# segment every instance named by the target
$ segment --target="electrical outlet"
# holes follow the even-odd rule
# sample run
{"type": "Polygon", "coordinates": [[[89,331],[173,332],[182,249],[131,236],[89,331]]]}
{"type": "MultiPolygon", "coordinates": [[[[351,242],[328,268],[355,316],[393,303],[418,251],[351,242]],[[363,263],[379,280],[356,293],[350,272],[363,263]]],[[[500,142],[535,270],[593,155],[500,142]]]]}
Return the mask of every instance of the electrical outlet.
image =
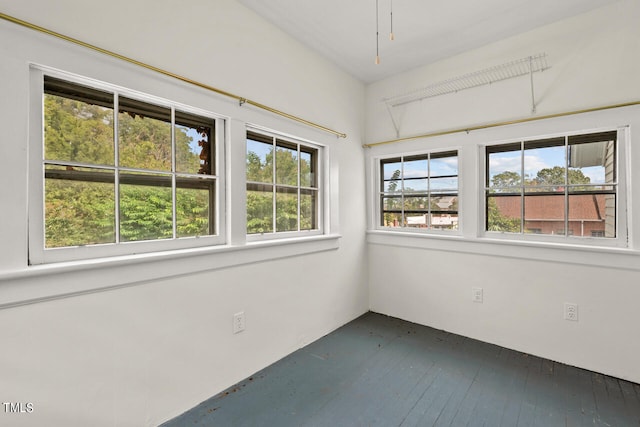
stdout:
{"type": "Polygon", "coordinates": [[[483,303],[483,288],[479,287],[473,287],[472,290],[472,298],[473,302],[483,303]]]}
{"type": "Polygon", "coordinates": [[[244,311],[236,313],[233,316],[233,333],[236,334],[241,332],[245,330],[245,315],[244,311]]]}
{"type": "Polygon", "coordinates": [[[574,303],[564,303],[564,320],[578,321],[578,305],[574,303]]]}

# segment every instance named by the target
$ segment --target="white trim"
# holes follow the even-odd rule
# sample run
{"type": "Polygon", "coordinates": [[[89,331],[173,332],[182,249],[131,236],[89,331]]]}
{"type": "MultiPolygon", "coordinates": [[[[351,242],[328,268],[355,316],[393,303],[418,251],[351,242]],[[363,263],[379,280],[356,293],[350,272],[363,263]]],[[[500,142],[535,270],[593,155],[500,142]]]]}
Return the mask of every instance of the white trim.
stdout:
{"type": "MultiPolygon", "coordinates": [[[[496,241],[533,242],[581,247],[612,248],[628,248],[629,240],[627,199],[628,193],[626,184],[628,180],[626,162],[629,150],[629,126],[619,126],[617,127],[603,127],[550,134],[508,139],[493,143],[479,144],[479,160],[481,173],[478,185],[480,193],[479,206],[479,213],[482,218],[481,225],[478,229],[478,237],[496,241]],[[616,168],[617,183],[604,185],[613,185],[617,188],[616,195],[616,238],[594,238],[586,236],[556,235],[544,235],[521,232],[517,233],[488,231],[486,221],[486,161],[486,148],[490,146],[498,146],[517,142],[524,143],[532,141],[564,137],[566,147],[566,137],[612,131],[617,131],[616,168]]],[[[524,155],[521,160],[524,162],[524,155]]]]}
{"type": "MultiPolygon", "coordinates": [[[[121,87],[107,83],[42,66],[30,64],[30,85],[29,174],[29,263],[34,265],[63,262],[75,260],[139,254],[149,252],[168,251],[225,244],[226,234],[224,215],[225,209],[225,191],[221,194],[221,189],[226,189],[224,164],[221,160],[225,152],[225,117],[215,113],[121,87]],[[216,165],[215,173],[212,178],[216,181],[215,210],[216,222],[213,235],[134,242],[122,242],[72,247],[44,248],[44,178],[43,174],[44,144],[44,120],[43,101],[44,87],[43,82],[46,75],[81,85],[114,93],[114,103],[115,136],[117,139],[117,99],[122,96],[169,108],[173,111],[178,110],[185,113],[206,117],[215,123],[213,135],[216,165]]],[[[116,157],[119,150],[114,147],[116,157]]],[[[116,226],[119,221],[116,214],[116,226]]]]}
{"type": "Polygon", "coordinates": [[[460,236],[429,235],[394,231],[368,230],[367,235],[367,243],[388,246],[392,246],[449,252],[502,257],[507,258],[563,263],[640,271],[640,251],[626,248],[562,244],[545,242],[483,238],[471,238],[460,236]]]}
{"type": "MultiPolygon", "coordinates": [[[[304,239],[309,237],[328,234],[331,229],[329,223],[329,216],[327,204],[329,187],[327,179],[329,159],[327,146],[319,143],[254,124],[246,123],[246,132],[252,132],[272,138],[274,145],[273,149],[275,158],[277,138],[296,144],[298,152],[298,159],[300,159],[300,147],[304,146],[317,150],[316,158],[317,164],[316,172],[317,194],[316,219],[317,229],[312,230],[282,231],[274,231],[260,234],[256,233],[252,234],[246,233],[246,239],[248,243],[265,241],[286,240],[298,238],[304,239]]],[[[300,189],[307,188],[300,185],[300,169],[298,163],[297,186],[275,184],[276,174],[276,165],[274,161],[273,168],[273,222],[274,228],[276,223],[276,187],[294,187],[298,189],[298,229],[300,225],[300,189]]],[[[245,160],[246,158],[246,137],[245,139],[245,160]]],[[[245,201],[246,199],[246,180],[245,182],[245,201]]]]}
{"type": "Polygon", "coordinates": [[[153,281],[214,270],[271,260],[287,258],[338,249],[341,235],[324,235],[300,239],[282,239],[275,241],[255,243],[248,245],[206,247],[103,258],[38,265],[15,271],[0,272],[0,280],[4,292],[0,293],[0,309],[36,303],[49,300],[72,297],[85,294],[132,286],[153,281]],[[92,281],[87,281],[85,275],[71,274],[89,270],[92,272],[92,281]],[[63,280],[55,280],[58,275],[65,275],[63,280]],[[189,259],[188,263],[184,261],[185,257],[189,259]]]}
{"type": "Polygon", "coordinates": [[[42,165],[44,149],[44,110],[42,106],[44,89],[43,72],[39,69],[31,68],[29,75],[29,118],[28,163],[29,167],[28,174],[28,256],[33,262],[39,264],[44,262],[44,172],[42,165]],[[32,248],[39,248],[37,251],[32,248]]]}
{"type": "MultiPolygon", "coordinates": [[[[371,187],[372,200],[371,221],[370,228],[375,230],[395,232],[394,231],[427,235],[438,235],[455,236],[463,234],[462,203],[461,191],[462,181],[460,171],[460,147],[454,146],[452,147],[413,151],[388,154],[377,156],[371,158],[372,164],[371,163],[373,181],[371,187]],[[431,155],[436,154],[447,153],[448,152],[456,152],[456,158],[458,162],[458,172],[457,177],[458,185],[457,189],[458,207],[458,225],[456,229],[427,229],[411,227],[389,227],[380,225],[380,213],[382,208],[380,198],[382,192],[380,188],[380,184],[382,179],[382,172],[380,166],[380,162],[386,159],[399,158],[404,169],[404,158],[415,156],[426,155],[429,160],[427,168],[431,168],[431,155]]],[[[431,194],[431,190],[429,188],[426,193],[431,194]]],[[[429,186],[431,179],[427,177],[429,186]]],[[[401,192],[404,199],[405,192],[401,192]]]]}
{"type": "Polygon", "coordinates": [[[386,145],[371,147],[367,156],[367,184],[369,224],[367,239],[369,243],[408,247],[492,255],[523,259],[534,259],[610,267],[617,267],[638,270],[636,266],[640,252],[640,242],[633,232],[639,221],[633,216],[639,202],[632,199],[633,169],[631,165],[637,163],[639,150],[633,150],[637,137],[633,130],[640,127],[640,106],[633,106],[601,111],[585,113],[569,117],[562,117],[475,131],[467,133],[407,141],[394,146],[386,145]],[[618,197],[619,243],[604,243],[611,238],[536,236],[528,235],[529,239],[515,238],[511,235],[485,234],[484,193],[484,147],[489,144],[497,144],[523,140],[522,135],[534,135],[525,139],[543,139],[548,136],[571,135],[615,129],[621,130],[625,138],[619,138],[618,147],[618,197]],[[405,230],[377,229],[376,216],[378,181],[377,160],[383,157],[396,157],[401,153],[422,151],[422,148],[441,151],[458,149],[460,172],[459,205],[460,215],[465,220],[461,235],[446,235],[430,233],[412,233],[405,230]]]}
{"type": "MultiPolygon", "coordinates": [[[[0,272],[0,308],[161,281],[165,278],[183,275],[186,282],[195,273],[290,257],[339,248],[340,193],[339,182],[340,168],[339,159],[329,156],[334,137],[283,118],[232,103],[199,88],[158,75],[148,70],[133,68],[109,58],[89,58],[74,47],[57,46],[52,50],[48,44],[34,39],[34,48],[24,55],[17,55],[9,70],[17,86],[28,97],[15,100],[12,117],[17,126],[19,144],[8,151],[25,155],[16,157],[18,164],[8,169],[19,182],[13,183],[22,194],[11,198],[20,201],[8,209],[9,218],[19,230],[9,236],[15,249],[0,272]],[[44,247],[44,237],[30,225],[39,217],[43,222],[42,199],[43,172],[42,165],[43,117],[33,113],[32,105],[42,105],[43,78],[44,74],[100,89],[124,91],[135,99],[150,100],[157,105],[172,105],[183,111],[215,118],[217,139],[216,172],[218,224],[215,231],[227,237],[222,243],[212,246],[201,238],[187,238],[189,244],[196,243],[205,245],[200,247],[175,248],[159,251],[157,245],[151,252],[62,261],[48,264],[28,265],[28,247],[40,236],[40,247],[44,247]],[[247,243],[246,238],[245,190],[246,122],[269,124],[269,128],[285,131],[277,133],[287,136],[297,133],[297,140],[310,142],[323,148],[319,165],[322,205],[320,210],[324,234],[293,237],[247,243]],[[34,179],[41,189],[39,194],[32,184],[34,179]]],[[[126,242],[137,251],[146,243],[167,243],[163,242],[126,242]]]]}

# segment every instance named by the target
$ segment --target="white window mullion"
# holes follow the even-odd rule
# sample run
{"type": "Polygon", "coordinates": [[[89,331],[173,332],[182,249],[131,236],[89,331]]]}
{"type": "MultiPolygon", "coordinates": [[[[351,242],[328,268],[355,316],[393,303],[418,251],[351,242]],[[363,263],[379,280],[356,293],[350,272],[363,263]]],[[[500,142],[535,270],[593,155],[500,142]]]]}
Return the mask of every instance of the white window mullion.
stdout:
{"type": "Polygon", "coordinates": [[[120,229],[120,170],[119,147],[119,94],[114,92],[114,163],[114,186],[115,204],[114,202],[115,210],[115,243],[117,244],[121,242],[120,229]]]}
{"type": "Polygon", "coordinates": [[[525,184],[526,186],[525,179],[525,152],[524,141],[520,141],[521,147],[521,170],[520,168],[521,176],[520,175],[521,181],[520,187],[521,195],[521,200],[520,221],[521,230],[520,228],[520,234],[525,234],[525,201],[526,193],[525,184]]]}
{"type": "Polygon", "coordinates": [[[277,148],[276,139],[274,136],[272,139],[273,146],[272,169],[272,180],[273,184],[272,203],[272,232],[275,233],[277,232],[277,181],[276,170],[277,148]]]}
{"type": "Polygon", "coordinates": [[[404,156],[402,156],[401,159],[401,174],[400,178],[401,182],[401,210],[400,227],[405,227],[404,220],[405,220],[404,201],[405,196],[404,181],[404,156]]]}
{"type": "Polygon", "coordinates": [[[297,143],[297,231],[301,231],[301,169],[300,165],[301,159],[300,145],[297,143]]]}
{"type": "Polygon", "coordinates": [[[430,171],[431,161],[431,153],[428,153],[427,156],[427,213],[426,224],[428,230],[432,229],[432,223],[431,218],[432,220],[431,209],[431,175],[430,171]]]}
{"type": "Polygon", "coordinates": [[[569,184],[570,186],[569,177],[569,153],[568,136],[565,136],[565,160],[564,171],[565,175],[564,198],[564,230],[565,238],[569,237],[569,184]]]}
{"type": "Polygon", "coordinates": [[[173,239],[177,238],[177,191],[176,168],[176,149],[175,126],[175,108],[171,106],[171,153],[172,157],[171,162],[171,173],[172,189],[172,227],[173,239]]]}

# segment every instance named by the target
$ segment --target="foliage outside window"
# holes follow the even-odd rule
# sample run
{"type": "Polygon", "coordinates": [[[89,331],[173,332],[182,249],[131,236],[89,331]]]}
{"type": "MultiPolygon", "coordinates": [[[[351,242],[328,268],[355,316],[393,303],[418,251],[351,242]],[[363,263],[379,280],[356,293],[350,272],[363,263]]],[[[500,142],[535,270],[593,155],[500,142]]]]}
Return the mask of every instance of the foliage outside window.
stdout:
{"type": "Polygon", "coordinates": [[[216,177],[213,141],[214,119],[180,110],[174,106],[155,105],[113,92],[104,91],[46,76],[44,82],[44,244],[47,249],[77,246],[118,244],[127,242],[174,239],[216,234],[216,177]]]}
{"type": "Polygon", "coordinates": [[[248,130],[246,144],[246,191],[247,231],[249,235],[319,230],[319,205],[318,168],[319,149],[308,144],[248,130]]]}
{"type": "Polygon", "coordinates": [[[458,206],[458,159],[456,150],[447,152],[433,153],[398,157],[380,160],[380,223],[381,227],[424,229],[429,230],[457,230],[459,217],[458,206]]]}
{"type": "Polygon", "coordinates": [[[582,237],[616,238],[616,200],[618,193],[617,168],[616,163],[617,131],[562,136],[539,140],[525,141],[486,147],[486,231],[582,237]]]}

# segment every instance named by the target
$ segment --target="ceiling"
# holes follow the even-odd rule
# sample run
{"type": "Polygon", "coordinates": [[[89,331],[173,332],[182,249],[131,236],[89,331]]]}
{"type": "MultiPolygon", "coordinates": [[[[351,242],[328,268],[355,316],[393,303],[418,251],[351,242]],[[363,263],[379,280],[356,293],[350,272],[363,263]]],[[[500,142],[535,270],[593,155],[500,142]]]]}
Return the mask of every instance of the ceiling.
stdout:
{"type": "Polygon", "coordinates": [[[376,0],[238,0],[243,4],[301,42],[327,58],[363,82],[370,83],[413,68],[430,63],[560,20],[618,1],[614,0],[452,0],[444,1],[414,0],[378,0],[380,64],[375,65],[376,49],[376,0]],[[389,40],[391,21],[391,5],[393,9],[394,42],[389,40]]]}

